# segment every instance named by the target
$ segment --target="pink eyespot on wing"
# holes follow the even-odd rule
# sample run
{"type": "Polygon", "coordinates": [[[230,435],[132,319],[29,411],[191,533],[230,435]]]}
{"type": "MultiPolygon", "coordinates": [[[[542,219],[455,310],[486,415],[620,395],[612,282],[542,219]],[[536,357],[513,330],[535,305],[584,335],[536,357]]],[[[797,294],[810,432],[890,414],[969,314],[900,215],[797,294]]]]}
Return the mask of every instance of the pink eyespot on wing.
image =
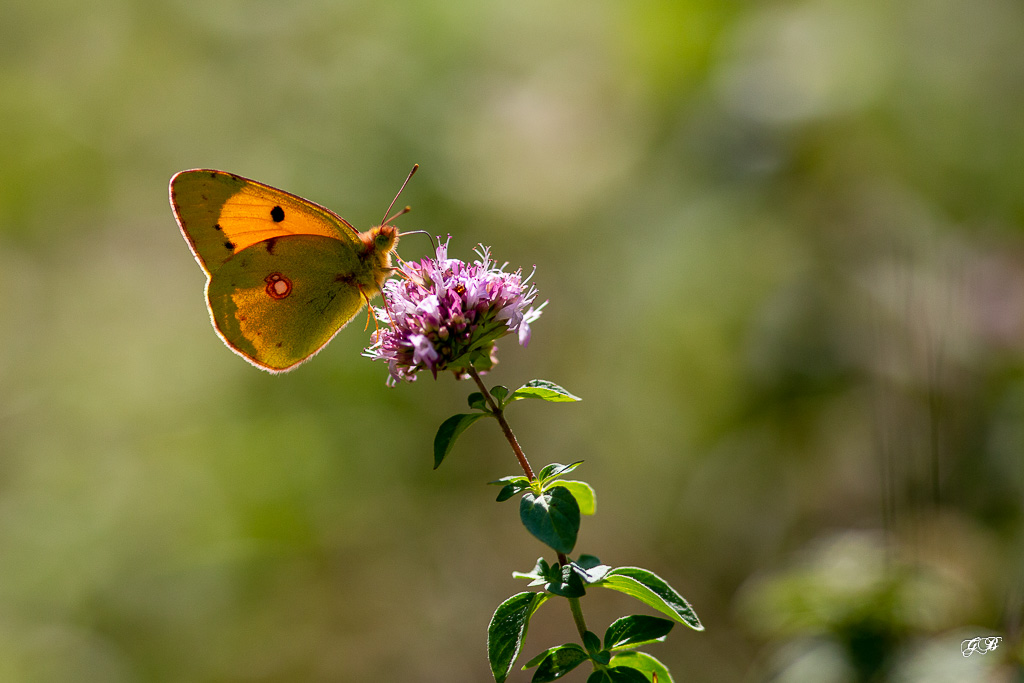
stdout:
{"type": "Polygon", "coordinates": [[[267,283],[266,290],[267,295],[274,299],[280,300],[286,298],[291,293],[292,287],[291,281],[280,273],[276,272],[269,275],[264,279],[267,283]]]}

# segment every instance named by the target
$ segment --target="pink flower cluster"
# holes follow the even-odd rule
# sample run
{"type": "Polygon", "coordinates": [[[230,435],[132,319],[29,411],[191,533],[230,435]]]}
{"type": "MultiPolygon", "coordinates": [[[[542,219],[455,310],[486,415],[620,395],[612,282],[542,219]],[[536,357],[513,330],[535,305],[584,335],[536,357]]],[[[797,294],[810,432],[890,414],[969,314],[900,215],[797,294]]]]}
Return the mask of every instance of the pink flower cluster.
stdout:
{"type": "Polygon", "coordinates": [[[544,304],[534,308],[532,304],[538,292],[520,270],[508,272],[491,260],[488,247],[477,248],[478,259],[471,263],[447,258],[447,242],[437,248],[435,258],[403,263],[399,271],[400,279],[389,279],[383,286],[385,308],[375,308],[378,320],[392,324],[375,332],[364,355],[376,360],[386,360],[389,364],[389,384],[393,386],[402,380],[413,381],[420,370],[427,369],[436,377],[438,371],[449,369],[461,377],[471,365],[483,373],[495,365],[495,340],[514,332],[525,347],[530,339],[530,324],[539,317],[544,304]]]}

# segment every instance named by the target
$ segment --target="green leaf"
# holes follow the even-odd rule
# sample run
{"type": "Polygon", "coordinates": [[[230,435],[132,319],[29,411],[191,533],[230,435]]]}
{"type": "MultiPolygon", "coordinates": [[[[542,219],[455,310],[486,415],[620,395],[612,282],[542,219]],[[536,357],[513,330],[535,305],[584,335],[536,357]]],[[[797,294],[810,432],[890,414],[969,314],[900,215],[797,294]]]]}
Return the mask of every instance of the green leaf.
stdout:
{"type": "Polygon", "coordinates": [[[663,641],[674,625],[673,621],[656,617],[643,615],[633,615],[619,618],[609,626],[604,637],[605,648],[610,649],[616,648],[635,647],[649,643],[663,641]]]}
{"type": "Polygon", "coordinates": [[[477,420],[488,415],[485,413],[456,414],[443,422],[436,433],[434,441],[434,469],[437,469],[452,448],[457,437],[477,420]]]}
{"type": "Polygon", "coordinates": [[[542,485],[551,479],[559,477],[570,472],[578,467],[584,461],[580,460],[572,463],[568,465],[564,465],[560,463],[552,463],[543,467],[537,476],[542,485]]]}
{"type": "Polygon", "coordinates": [[[562,646],[554,646],[539,653],[528,661],[522,666],[522,670],[526,670],[537,666],[554,650],[562,646]]]}
{"type": "Polygon", "coordinates": [[[636,567],[622,567],[613,569],[606,574],[605,578],[594,584],[622,592],[635,598],[672,618],[699,631],[705,630],[692,608],[682,596],[658,576],[647,570],[636,567]]]}
{"type": "Polygon", "coordinates": [[[549,582],[545,584],[545,590],[558,596],[569,598],[579,598],[586,594],[586,589],[578,573],[569,565],[563,566],[559,565],[555,565],[549,573],[549,582]]]}
{"type": "Polygon", "coordinates": [[[508,675],[525,639],[530,619],[536,611],[548,598],[546,594],[526,591],[510,597],[497,608],[488,627],[487,647],[490,666],[496,683],[503,683],[508,675]]]}
{"type": "Polygon", "coordinates": [[[538,667],[531,679],[531,683],[548,683],[562,677],[574,669],[580,664],[589,659],[587,652],[577,644],[572,643],[551,648],[529,662],[523,668],[538,667]]]}
{"type": "Polygon", "coordinates": [[[614,656],[610,662],[612,666],[619,668],[627,667],[642,672],[645,676],[645,680],[652,681],[655,673],[659,683],[674,683],[668,670],[659,660],[648,654],[641,652],[625,652],[614,656]]]}
{"type": "Polygon", "coordinates": [[[509,394],[509,390],[506,386],[497,385],[490,389],[490,394],[495,398],[498,405],[501,406],[504,404],[504,399],[509,394]]]}
{"type": "Polygon", "coordinates": [[[523,482],[528,484],[529,480],[523,475],[510,475],[498,479],[487,482],[488,485],[504,485],[508,483],[523,482]]]}
{"type": "Polygon", "coordinates": [[[471,365],[481,374],[485,374],[493,369],[496,362],[491,353],[494,347],[493,341],[476,347],[460,357],[449,362],[449,369],[456,370],[461,366],[471,365]]]}
{"type": "Polygon", "coordinates": [[[589,654],[597,654],[601,649],[601,643],[597,635],[590,631],[585,631],[583,638],[584,646],[589,654]]]}
{"type": "Polygon", "coordinates": [[[524,579],[532,579],[531,585],[539,585],[547,582],[551,580],[551,567],[545,559],[542,557],[537,560],[534,568],[529,572],[513,572],[513,578],[524,579]]]}
{"type": "MultiPolygon", "coordinates": [[[[611,567],[607,565],[597,565],[588,569],[576,562],[570,562],[570,564],[583,581],[589,584],[597,583],[603,579],[611,567]]],[[[580,556],[583,557],[590,557],[588,556],[580,556]]]]}
{"type": "Polygon", "coordinates": [[[469,407],[473,409],[485,411],[487,410],[487,405],[483,393],[479,392],[474,392],[469,395],[467,399],[469,407]]]}
{"type": "Polygon", "coordinates": [[[617,667],[600,669],[591,674],[587,679],[587,683],[651,683],[652,680],[639,671],[629,667],[619,666],[617,667]]]}
{"type": "Polygon", "coordinates": [[[593,488],[587,482],[572,480],[561,480],[558,484],[567,488],[576,500],[579,506],[581,515],[593,515],[596,511],[596,494],[593,488]]]}
{"type": "Polygon", "coordinates": [[[551,402],[567,402],[580,401],[581,399],[554,383],[544,380],[531,380],[515,391],[508,399],[506,403],[524,399],[539,399],[551,402]]]}
{"type": "Polygon", "coordinates": [[[529,482],[523,478],[523,481],[516,481],[506,484],[499,492],[496,498],[496,502],[503,502],[511,498],[522,491],[530,487],[529,482]]]}
{"type": "Polygon", "coordinates": [[[575,544],[580,524],[580,509],[575,499],[568,489],[562,486],[556,486],[539,495],[529,491],[522,496],[520,507],[520,515],[523,525],[537,538],[558,552],[570,553],[575,544]]]}
{"type": "Polygon", "coordinates": [[[517,487],[512,484],[508,484],[501,489],[496,497],[496,502],[503,502],[513,497],[517,492],[517,487]]]}

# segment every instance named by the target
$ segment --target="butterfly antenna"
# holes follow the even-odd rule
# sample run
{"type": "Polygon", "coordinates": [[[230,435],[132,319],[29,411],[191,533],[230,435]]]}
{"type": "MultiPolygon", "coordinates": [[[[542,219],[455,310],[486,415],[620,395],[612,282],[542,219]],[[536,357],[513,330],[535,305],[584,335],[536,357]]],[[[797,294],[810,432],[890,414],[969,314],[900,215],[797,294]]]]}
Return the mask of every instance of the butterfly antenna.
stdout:
{"type": "Polygon", "coordinates": [[[402,192],[409,181],[418,169],[418,164],[415,164],[389,206],[385,213],[385,218],[380,225],[386,225],[391,220],[411,210],[410,207],[407,207],[390,218],[387,218],[402,192]]]}
{"type": "MultiPolygon", "coordinates": [[[[401,237],[412,234],[423,234],[427,235],[434,250],[436,254],[437,246],[434,241],[433,236],[428,232],[424,230],[414,230],[401,233],[398,235],[401,237]]],[[[408,275],[397,268],[395,268],[396,274],[407,279],[411,279],[408,275]]],[[[395,255],[401,265],[405,266],[406,262],[396,251],[395,255]]]]}
{"type": "Polygon", "coordinates": [[[411,206],[406,206],[401,210],[393,215],[389,217],[384,219],[384,222],[380,225],[386,225],[390,224],[393,220],[402,215],[411,211],[411,206]]]}
{"type": "Polygon", "coordinates": [[[422,230],[414,230],[412,231],[403,232],[398,236],[403,237],[412,234],[423,234],[427,235],[430,242],[436,253],[437,246],[432,235],[428,231],[422,230]]]}

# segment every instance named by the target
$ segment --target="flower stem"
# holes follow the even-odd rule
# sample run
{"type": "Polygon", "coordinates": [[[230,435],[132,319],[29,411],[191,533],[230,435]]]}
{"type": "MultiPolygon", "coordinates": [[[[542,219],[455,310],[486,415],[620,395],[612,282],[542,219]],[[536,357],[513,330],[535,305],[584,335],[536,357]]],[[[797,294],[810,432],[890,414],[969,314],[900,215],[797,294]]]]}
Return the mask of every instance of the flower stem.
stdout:
{"type": "Polygon", "coordinates": [[[506,438],[513,450],[521,467],[529,480],[534,481],[536,477],[524,453],[503,414],[503,410],[498,406],[482,381],[474,366],[469,365],[468,370],[470,375],[476,383],[483,395],[492,413],[496,418],[506,438]]]}
{"type": "MultiPolygon", "coordinates": [[[[468,371],[480,390],[492,413],[496,418],[506,438],[510,444],[525,474],[530,481],[534,481],[536,477],[524,453],[503,414],[503,409],[499,407],[487,389],[475,367],[469,364],[468,371]]],[[[579,598],[567,598],[573,619],[582,641],[587,629],[579,598]]],[[[569,564],[567,556],[561,552],[557,552],[558,560],[563,567],[569,564]]]]}

